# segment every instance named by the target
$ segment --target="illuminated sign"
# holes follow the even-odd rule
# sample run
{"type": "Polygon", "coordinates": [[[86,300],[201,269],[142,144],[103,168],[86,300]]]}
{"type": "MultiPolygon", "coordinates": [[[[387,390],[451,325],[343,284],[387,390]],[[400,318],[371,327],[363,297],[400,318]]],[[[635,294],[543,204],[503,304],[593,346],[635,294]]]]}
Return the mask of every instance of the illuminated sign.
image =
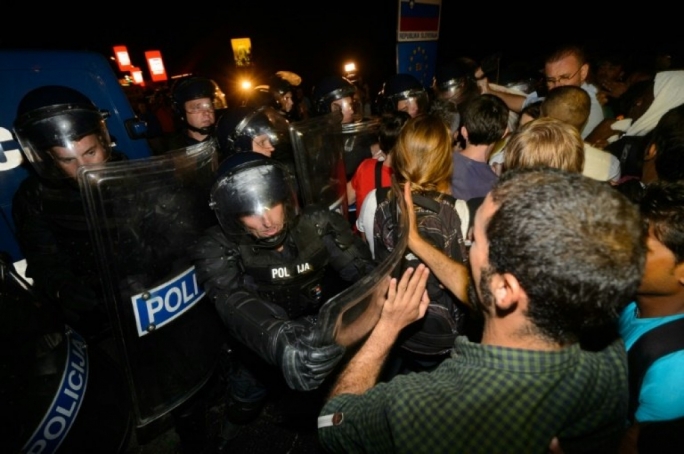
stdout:
{"type": "Polygon", "coordinates": [[[231,39],[231,43],[235,62],[237,66],[251,66],[251,42],[250,38],[234,38],[236,39],[231,39]]]}
{"type": "Polygon", "coordinates": [[[136,67],[132,67],[131,71],[130,72],[132,77],[135,84],[140,85],[144,85],[144,81],[142,71],[140,68],[136,67]]]}
{"type": "Polygon", "coordinates": [[[113,47],[114,52],[119,69],[123,72],[130,71],[133,69],[129,55],[127,50],[127,46],[119,45],[113,47]]]}
{"type": "Polygon", "coordinates": [[[167,74],[164,66],[160,51],[157,50],[145,51],[145,56],[147,61],[151,77],[153,82],[165,81],[168,80],[167,74]]]}

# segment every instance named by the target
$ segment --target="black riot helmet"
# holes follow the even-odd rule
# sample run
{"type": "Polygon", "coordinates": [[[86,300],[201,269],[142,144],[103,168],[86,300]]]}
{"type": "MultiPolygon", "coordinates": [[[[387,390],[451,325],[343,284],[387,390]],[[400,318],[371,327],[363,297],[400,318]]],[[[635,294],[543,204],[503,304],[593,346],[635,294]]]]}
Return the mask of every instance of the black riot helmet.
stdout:
{"type": "Polygon", "coordinates": [[[202,134],[210,134],[213,130],[213,126],[205,128],[196,128],[188,124],[186,114],[185,103],[192,100],[204,98],[210,98],[211,106],[214,110],[226,109],[227,104],[225,95],[216,82],[208,78],[196,76],[191,76],[186,78],[180,79],[174,84],[171,90],[171,95],[173,107],[176,114],[186,127],[202,134]]]}
{"type": "MultiPolygon", "coordinates": [[[[321,80],[314,86],[312,94],[312,104],[317,115],[323,115],[332,112],[331,103],[337,100],[349,97],[353,99],[356,89],[352,82],[341,76],[327,76],[321,80]]],[[[360,109],[355,109],[355,112],[360,112],[360,109]]]]}
{"type": "Polygon", "coordinates": [[[436,98],[448,100],[458,105],[476,95],[479,94],[475,73],[478,67],[477,62],[467,57],[461,57],[451,62],[438,66],[435,71],[435,75],[433,79],[433,90],[436,98]]]}
{"type": "Polygon", "coordinates": [[[252,151],[252,140],[259,136],[266,134],[273,148],[289,143],[289,122],[273,108],[269,106],[254,107],[248,106],[242,106],[227,110],[217,122],[216,133],[220,150],[226,157],[235,153],[252,151]]]}
{"type": "Polygon", "coordinates": [[[13,129],[14,134],[28,160],[37,172],[44,178],[53,179],[75,178],[75,173],[79,165],[100,163],[106,161],[111,156],[111,140],[104,120],[109,116],[108,112],[99,110],[89,98],[77,90],[64,86],[51,85],[37,88],[27,93],[19,103],[13,129]],[[94,146],[95,153],[84,154],[84,140],[89,141],[86,148],[92,150],[94,146]]]}
{"type": "Polygon", "coordinates": [[[413,116],[426,111],[429,103],[429,96],[423,84],[415,77],[409,74],[394,74],[385,81],[377,99],[380,113],[390,113],[399,110],[398,103],[403,100],[415,103],[415,108],[409,108],[405,107],[401,109],[407,111],[413,116]]]}
{"type": "Polygon", "coordinates": [[[268,89],[275,95],[285,96],[287,92],[294,93],[294,88],[291,83],[279,76],[275,74],[268,82],[268,89]]]}
{"type": "Polygon", "coordinates": [[[234,155],[223,161],[217,172],[217,177],[210,191],[210,206],[215,212],[220,225],[227,236],[243,238],[247,235],[251,235],[257,245],[270,248],[277,247],[283,243],[289,227],[299,214],[294,177],[283,164],[278,161],[253,152],[243,152],[234,155]],[[274,218],[268,218],[280,228],[272,235],[262,236],[246,227],[247,217],[259,218],[269,216],[268,212],[278,213],[274,218]]]}

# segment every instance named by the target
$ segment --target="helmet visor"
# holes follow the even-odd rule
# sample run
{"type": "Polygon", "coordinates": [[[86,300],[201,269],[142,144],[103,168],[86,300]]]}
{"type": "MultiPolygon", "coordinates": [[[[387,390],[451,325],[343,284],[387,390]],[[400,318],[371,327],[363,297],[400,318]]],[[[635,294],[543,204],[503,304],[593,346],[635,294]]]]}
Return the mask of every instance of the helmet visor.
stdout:
{"type": "Polygon", "coordinates": [[[210,206],[214,209],[219,222],[227,235],[242,235],[247,232],[258,238],[263,238],[280,233],[298,211],[297,201],[293,176],[280,164],[275,161],[265,164],[247,165],[230,172],[218,179],[212,188],[210,206]]]}
{"type": "Polygon", "coordinates": [[[255,113],[252,117],[247,119],[245,126],[242,129],[244,134],[253,139],[259,136],[266,136],[273,147],[284,144],[289,143],[289,123],[285,118],[274,109],[270,107],[266,107],[255,113]]]}
{"type": "Polygon", "coordinates": [[[104,120],[105,116],[101,111],[82,108],[65,109],[63,105],[57,108],[46,108],[29,116],[19,119],[14,128],[15,135],[29,161],[41,177],[51,179],[76,178],[78,168],[85,165],[98,164],[108,160],[111,153],[111,142],[104,120]]]}
{"type": "Polygon", "coordinates": [[[409,113],[411,117],[414,117],[421,113],[425,112],[427,110],[429,99],[425,90],[409,90],[396,96],[395,97],[395,109],[398,111],[403,111],[409,113]]]}

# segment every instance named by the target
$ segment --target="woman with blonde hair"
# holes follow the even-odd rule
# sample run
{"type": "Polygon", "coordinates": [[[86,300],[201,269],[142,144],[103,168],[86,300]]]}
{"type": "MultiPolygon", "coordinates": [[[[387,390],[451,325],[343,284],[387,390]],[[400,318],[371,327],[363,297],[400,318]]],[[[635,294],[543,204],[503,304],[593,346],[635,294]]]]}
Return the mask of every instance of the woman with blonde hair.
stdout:
{"type": "MultiPolygon", "coordinates": [[[[464,334],[468,314],[467,301],[467,251],[464,239],[471,217],[466,202],[454,199],[450,193],[450,183],[452,172],[452,138],[450,130],[442,118],[436,115],[423,114],[407,121],[401,131],[392,155],[393,183],[391,188],[383,188],[367,196],[364,204],[377,199],[372,238],[374,244],[375,258],[378,262],[390,255],[402,234],[399,204],[403,202],[403,184],[410,185],[416,216],[419,234],[427,243],[463,266],[464,285],[454,293],[446,289],[431,272],[428,282],[428,292],[430,304],[424,318],[406,327],[400,335],[385,373],[385,380],[399,373],[432,369],[448,356],[456,336],[464,334]]],[[[407,250],[399,272],[408,267],[415,268],[421,262],[418,252],[407,250]]]]}

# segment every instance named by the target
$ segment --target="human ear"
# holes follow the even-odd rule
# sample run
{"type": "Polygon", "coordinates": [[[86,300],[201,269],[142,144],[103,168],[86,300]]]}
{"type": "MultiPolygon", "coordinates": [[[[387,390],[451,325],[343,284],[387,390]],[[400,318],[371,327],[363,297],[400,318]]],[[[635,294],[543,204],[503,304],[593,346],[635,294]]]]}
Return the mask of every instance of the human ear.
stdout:
{"type": "Polygon", "coordinates": [[[588,75],[589,67],[590,66],[586,63],[584,64],[583,64],[580,71],[581,71],[581,78],[583,82],[585,81],[588,75]]]}
{"type": "Polygon", "coordinates": [[[525,296],[524,291],[516,277],[509,273],[504,273],[502,274],[495,274],[490,281],[490,289],[494,297],[497,308],[501,310],[506,311],[513,309],[515,305],[521,301],[525,296]]]}

